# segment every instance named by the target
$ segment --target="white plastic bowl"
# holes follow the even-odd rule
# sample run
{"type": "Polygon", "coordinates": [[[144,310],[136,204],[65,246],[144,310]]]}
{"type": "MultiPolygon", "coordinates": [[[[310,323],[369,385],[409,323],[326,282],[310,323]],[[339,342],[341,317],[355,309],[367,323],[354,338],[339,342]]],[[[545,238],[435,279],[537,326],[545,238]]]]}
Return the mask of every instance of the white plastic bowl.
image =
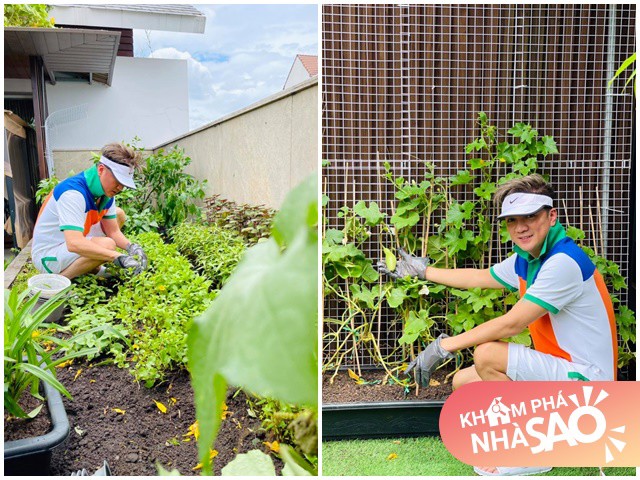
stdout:
{"type": "Polygon", "coordinates": [[[49,299],[71,285],[71,281],[67,278],[61,275],[55,274],[38,274],[28,279],[28,287],[33,294],[40,293],[40,299],[49,299]]]}

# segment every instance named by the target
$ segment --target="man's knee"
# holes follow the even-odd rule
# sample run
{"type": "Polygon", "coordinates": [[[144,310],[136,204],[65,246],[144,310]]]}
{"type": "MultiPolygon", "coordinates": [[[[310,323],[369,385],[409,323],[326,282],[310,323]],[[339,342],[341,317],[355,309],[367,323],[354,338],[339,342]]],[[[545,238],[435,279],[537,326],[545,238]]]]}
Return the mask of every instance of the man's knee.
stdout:
{"type": "Polygon", "coordinates": [[[506,372],[508,356],[508,344],[503,342],[495,341],[481,344],[477,346],[474,352],[474,364],[479,375],[484,379],[484,374],[496,371],[502,372],[506,372]]]}
{"type": "Polygon", "coordinates": [[[474,360],[474,364],[481,368],[487,365],[491,360],[493,350],[493,342],[490,342],[477,345],[474,351],[473,356],[474,360]]]}
{"type": "Polygon", "coordinates": [[[112,238],[108,237],[92,237],[90,241],[94,242],[104,248],[107,248],[111,250],[116,250],[116,243],[112,238]]]}
{"type": "Polygon", "coordinates": [[[476,370],[474,365],[460,370],[454,374],[452,381],[452,386],[453,390],[455,390],[466,384],[473,382],[480,381],[481,379],[478,374],[476,370]]]}
{"type": "Polygon", "coordinates": [[[119,228],[120,228],[121,230],[125,223],[127,218],[126,214],[122,208],[116,207],[116,217],[119,228]]]}

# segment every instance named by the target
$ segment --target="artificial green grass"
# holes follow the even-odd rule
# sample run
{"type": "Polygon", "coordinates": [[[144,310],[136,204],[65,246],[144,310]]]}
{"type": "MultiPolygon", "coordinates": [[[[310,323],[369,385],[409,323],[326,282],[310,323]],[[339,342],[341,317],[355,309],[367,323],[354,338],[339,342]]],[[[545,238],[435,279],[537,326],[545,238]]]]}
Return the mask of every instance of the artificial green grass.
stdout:
{"type": "MultiPolygon", "coordinates": [[[[449,453],[439,437],[362,440],[325,441],[322,445],[322,475],[327,476],[401,476],[472,476],[476,475],[472,467],[459,461],[449,453]]],[[[562,476],[599,476],[599,468],[591,467],[572,468],[568,467],[558,467],[543,475],[562,476]]],[[[603,470],[607,476],[636,476],[635,468],[608,467],[603,470]]]]}

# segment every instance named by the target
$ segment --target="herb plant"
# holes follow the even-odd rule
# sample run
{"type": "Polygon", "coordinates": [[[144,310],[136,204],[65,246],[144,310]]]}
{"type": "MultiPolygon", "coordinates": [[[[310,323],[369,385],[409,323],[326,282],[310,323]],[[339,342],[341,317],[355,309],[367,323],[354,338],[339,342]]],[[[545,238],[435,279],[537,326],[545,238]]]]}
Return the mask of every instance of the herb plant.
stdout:
{"type": "Polygon", "coordinates": [[[247,246],[253,245],[263,238],[267,238],[270,233],[272,220],[276,210],[262,206],[257,206],[237,203],[223,198],[219,195],[214,195],[205,200],[205,211],[207,222],[232,231],[236,232],[243,237],[247,246]]]}
{"type": "Polygon", "coordinates": [[[206,225],[184,222],[172,229],[170,234],[179,252],[189,258],[205,277],[212,281],[215,288],[219,288],[224,284],[235,268],[242,256],[245,250],[243,239],[232,231],[213,225],[206,225]]]}
{"type": "Polygon", "coordinates": [[[149,268],[136,276],[125,275],[114,296],[108,299],[97,278],[87,276],[84,295],[77,305],[72,305],[72,311],[68,318],[68,325],[72,332],[77,333],[90,329],[97,324],[109,324],[112,328],[109,332],[86,337],[84,343],[95,347],[112,357],[119,367],[128,368],[138,381],[144,382],[146,386],[151,386],[163,379],[166,371],[184,367],[186,363],[186,338],[192,319],[203,312],[215,295],[210,289],[212,283],[193,271],[187,259],[180,254],[174,245],[164,243],[159,233],[147,232],[129,238],[142,245],[149,260],[149,268]]]}

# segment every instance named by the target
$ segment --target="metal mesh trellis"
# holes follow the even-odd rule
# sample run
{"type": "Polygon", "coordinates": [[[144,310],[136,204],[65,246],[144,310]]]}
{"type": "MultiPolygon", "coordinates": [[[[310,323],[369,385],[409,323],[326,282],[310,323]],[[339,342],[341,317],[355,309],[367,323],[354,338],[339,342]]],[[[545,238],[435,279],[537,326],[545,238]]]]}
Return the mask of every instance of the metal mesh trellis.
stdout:
{"type": "MultiPolygon", "coordinates": [[[[323,190],[330,199],[324,211],[328,227],[341,228],[338,212],[342,205],[353,207],[358,200],[376,201],[384,213],[392,214],[393,186],[380,178],[383,161],[389,161],[395,174],[419,181],[424,172],[423,160],[434,162],[437,175],[450,176],[465,168],[469,157],[463,148],[477,136],[476,114],[483,110],[502,135],[517,122],[529,123],[543,135],[553,136],[561,152],[540,162],[539,172],[549,174],[560,199],[561,221],[583,229],[588,242],[606,245],[604,255],[619,264],[622,275],[628,279],[633,220],[630,216],[632,138],[634,125],[633,92],[620,78],[607,90],[607,83],[623,60],[633,53],[635,42],[635,5],[504,5],[323,5],[322,24],[323,159],[330,161],[324,169],[323,190]]],[[[383,342],[381,355],[390,355],[402,328],[392,311],[383,309],[379,323],[383,342]]],[[[331,297],[324,302],[325,317],[339,318],[344,305],[331,297]]],[[[364,253],[371,259],[382,258],[375,235],[364,245],[364,253]]],[[[363,350],[360,365],[373,366],[373,360],[363,350]]],[[[459,201],[472,200],[471,190],[461,192],[459,201]]],[[[324,343],[325,358],[336,347],[331,343],[324,343]]],[[[496,250],[502,256],[511,248],[505,245],[496,250]]],[[[628,297],[625,291],[619,297],[624,304],[628,297]]],[[[352,366],[347,358],[342,366],[352,366]]]]}

